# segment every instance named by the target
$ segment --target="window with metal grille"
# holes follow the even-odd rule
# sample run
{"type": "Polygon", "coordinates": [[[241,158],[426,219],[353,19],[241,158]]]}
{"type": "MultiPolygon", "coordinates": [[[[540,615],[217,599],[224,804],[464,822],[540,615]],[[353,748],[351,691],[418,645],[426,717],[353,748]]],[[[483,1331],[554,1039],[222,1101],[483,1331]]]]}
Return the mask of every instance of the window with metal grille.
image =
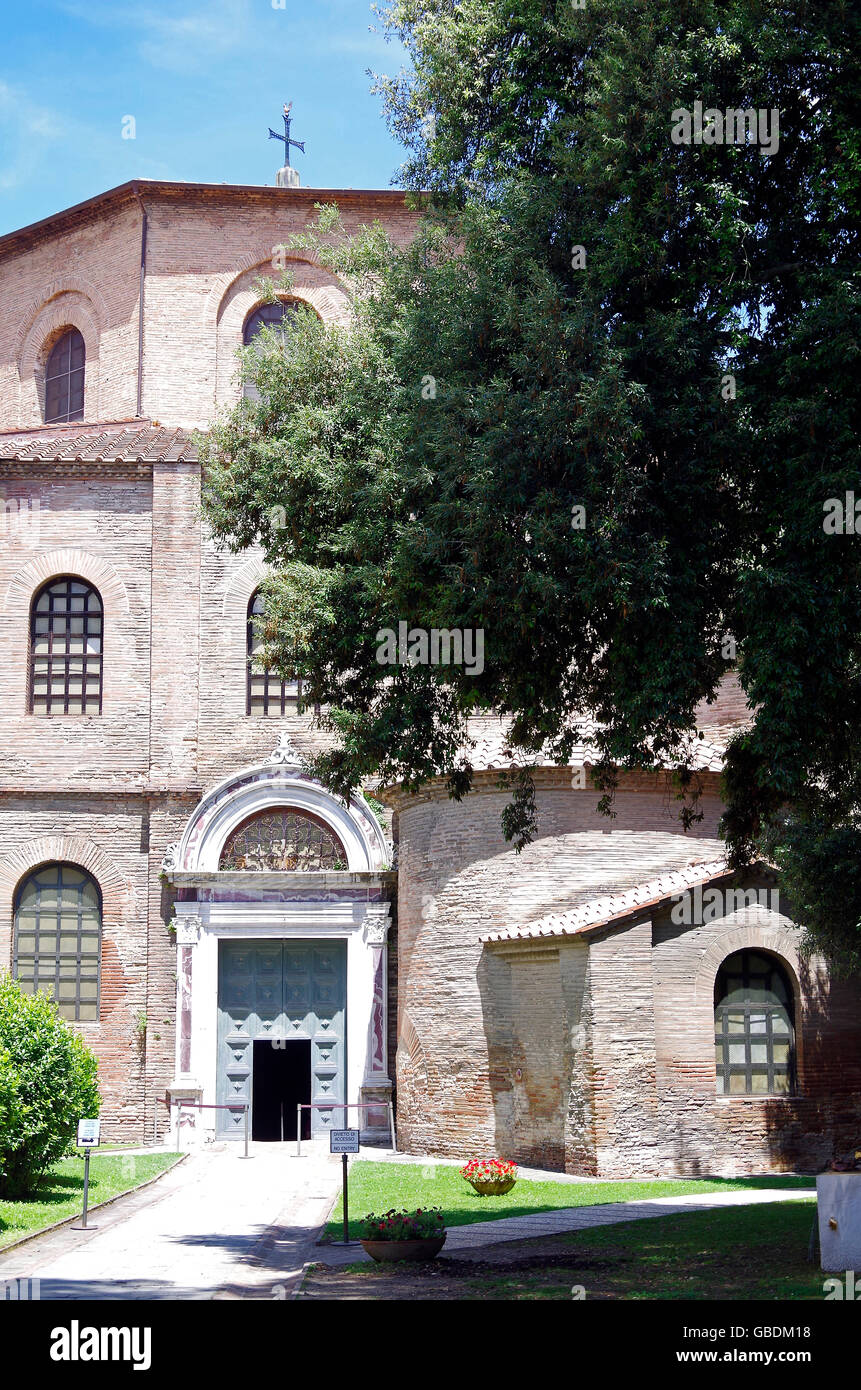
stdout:
{"type": "Polygon", "coordinates": [[[100,714],[102,709],[103,645],[103,609],[99,594],[91,585],[71,575],[49,581],[38,593],[33,602],[31,619],[30,712],[39,715],[100,714]]]}
{"type": "Polygon", "coordinates": [[[84,416],[85,354],[84,339],[78,330],[70,329],[55,344],[47,360],[45,380],[45,423],[80,421],[84,416]]]}
{"type": "Polygon", "coordinates": [[[25,992],[45,991],[56,1001],[62,1017],[75,1021],[97,1021],[99,1015],[101,933],[101,898],[98,886],[88,874],[70,863],[54,863],[32,872],[18,892],[15,920],[13,974],[25,992]]]}
{"type": "Polygon", "coordinates": [[[795,1085],[793,993],[787,974],[774,957],[746,949],[729,956],[720,967],[715,984],[715,1038],[718,1093],[724,1095],[775,1095],[792,1093],[795,1085]]]}
{"type": "Polygon", "coordinates": [[[247,625],[247,714],[258,713],[270,717],[276,717],[289,713],[301,713],[304,709],[302,683],[300,679],[284,679],[264,666],[260,655],[266,641],[261,628],[265,618],[265,600],[260,591],[256,591],[249,603],[247,625]]]}
{"type": "MultiPolygon", "coordinates": [[[[246,321],[243,332],[243,342],[246,347],[266,326],[276,329],[283,345],[287,339],[289,331],[295,320],[295,315],[299,306],[292,301],[279,301],[260,306],[252,312],[246,321]]],[[[259,393],[254,381],[246,381],[243,386],[243,393],[249,400],[259,400],[259,393]]]]}
{"type": "Polygon", "coordinates": [[[348,869],[347,854],[338,836],[325,822],[311,813],[284,808],[256,814],[241,824],[226,841],[220,856],[219,868],[229,870],[306,872],[348,869]]]}

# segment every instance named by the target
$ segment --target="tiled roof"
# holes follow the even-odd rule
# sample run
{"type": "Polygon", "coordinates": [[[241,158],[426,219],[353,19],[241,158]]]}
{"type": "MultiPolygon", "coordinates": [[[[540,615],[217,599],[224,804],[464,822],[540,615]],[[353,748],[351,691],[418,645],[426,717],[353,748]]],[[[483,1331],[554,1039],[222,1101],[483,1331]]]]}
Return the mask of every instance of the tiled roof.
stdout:
{"type": "Polygon", "coordinates": [[[670,897],[729,872],[724,859],[692,864],[618,893],[598,898],[560,913],[550,913],[532,924],[490,933],[479,938],[485,943],[509,941],[520,941],[575,936],[627,917],[639,909],[655,906],[670,897]]]}
{"type": "Polygon", "coordinates": [[[144,420],[90,424],[68,424],[0,434],[0,461],[80,463],[195,462],[198,454],[189,431],[144,420]]]}
{"type": "MultiPolygon", "coordinates": [[[[496,728],[484,728],[479,732],[470,731],[475,747],[464,750],[473,767],[494,770],[529,765],[551,767],[554,761],[542,752],[530,758],[519,752],[515,755],[509,747],[506,729],[501,725],[496,728]]],[[[702,731],[702,736],[692,738],[689,745],[692,768],[697,771],[719,772],[723,770],[727,744],[744,724],[740,721],[734,724],[711,726],[702,731]]],[[[599,759],[596,743],[598,725],[593,719],[585,718],[577,723],[582,739],[573,749],[568,765],[577,766],[594,763],[599,759]]]]}

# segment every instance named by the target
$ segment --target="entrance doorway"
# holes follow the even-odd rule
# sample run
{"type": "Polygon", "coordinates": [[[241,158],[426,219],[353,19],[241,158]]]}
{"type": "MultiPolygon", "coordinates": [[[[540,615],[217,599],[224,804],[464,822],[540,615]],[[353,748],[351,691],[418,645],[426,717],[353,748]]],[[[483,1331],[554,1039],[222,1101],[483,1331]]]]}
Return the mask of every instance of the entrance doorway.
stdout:
{"type": "MultiPolygon", "coordinates": [[[[307,1105],[311,1099],[311,1040],[257,1039],[253,1044],[252,1137],[256,1141],[278,1142],[297,1138],[297,1104],[307,1105]]],[[[301,1114],[303,1139],[309,1139],[311,1134],[311,1112],[305,1109],[301,1114]]]]}
{"type": "MultiPolygon", "coordinates": [[[[219,942],[217,1103],[224,1108],[218,1111],[218,1136],[242,1138],[244,1119],[241,1102],[248,1102],[252,1110],[251,1126],[253,1137],[280,1139],[283,1101],[285,1138],[295,1138],[297,1101],[327,1107],[346,1100],[346,942],[338,940],[259,939],[219,942]]],[[[311,1138],[321,1138],[340,1120],[341,1111],[318,1107],[310,1114],[311,1138]]]]}

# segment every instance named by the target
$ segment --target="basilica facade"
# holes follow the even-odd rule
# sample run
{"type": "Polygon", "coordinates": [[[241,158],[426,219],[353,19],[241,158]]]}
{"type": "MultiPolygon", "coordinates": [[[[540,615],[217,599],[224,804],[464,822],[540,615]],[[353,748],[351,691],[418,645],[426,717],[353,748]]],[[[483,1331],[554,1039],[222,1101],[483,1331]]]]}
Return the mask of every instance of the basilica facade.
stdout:
{"type": "Polygon", "coordinates": [[[413,234],[414,217],[400,192],[302,189],[288,179],[274,188],[134,181],[0,239],[0,965],[29,989],[46,989],[98,1055],[107,1134],[144,1143],[181,1128],[184,1143],[251,1136],[276,1142],[356,1123],[367,1141],[387,1142],[393,1120],[401,1149],[464,1158],[489,1153],[577,1173],[619,1176],[815,1168],[857,1143],[861,1118],[861,991],[799,953],[799,930],[770,865],[757,865],[742,883],[726,873],[718,829],[723,748],[748,711],[732,675],[702,714],[696,756],[703,820],[684,832],[662,771],[622,774],[612,821],[598,814],[587,731],[571,767],[538,767],[539,836],[518,856],[501,836],[499,774],[512,765],[503,725],[487,718],[473,725],[474,792],[457,804],[434,782],[417,794],[376,786],[344,803],[308,777],[304,762],[326,739],[299,686],[264,671],[256,655],[263,555],[218,551],[202,523],[195,433],[238,399],[237,348],[302,302],[329,324],[349,319],[348,290],[311,258],[287,256],[294,287],[274,306],[259,291],[277,249],[316,220],[316,203],[338,203],[347,232],[377,220],[402,244],[413,234]]]}

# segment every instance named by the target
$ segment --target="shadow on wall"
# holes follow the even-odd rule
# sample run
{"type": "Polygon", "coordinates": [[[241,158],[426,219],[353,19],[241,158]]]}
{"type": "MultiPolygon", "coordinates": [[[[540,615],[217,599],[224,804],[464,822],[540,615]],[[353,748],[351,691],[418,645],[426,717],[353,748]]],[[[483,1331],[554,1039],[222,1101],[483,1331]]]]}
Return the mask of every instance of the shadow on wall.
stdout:
{"type": "Polygon", "coordinates": [[[552,1171],[564,1171],[566,1116],[570,1086],[571,1061],[566,1043],[558,950],[518,959],[517,971],[495,953],[484,948],[476,970],[487,1050],[490,1093],[496,1156],[552,1171]]]}

